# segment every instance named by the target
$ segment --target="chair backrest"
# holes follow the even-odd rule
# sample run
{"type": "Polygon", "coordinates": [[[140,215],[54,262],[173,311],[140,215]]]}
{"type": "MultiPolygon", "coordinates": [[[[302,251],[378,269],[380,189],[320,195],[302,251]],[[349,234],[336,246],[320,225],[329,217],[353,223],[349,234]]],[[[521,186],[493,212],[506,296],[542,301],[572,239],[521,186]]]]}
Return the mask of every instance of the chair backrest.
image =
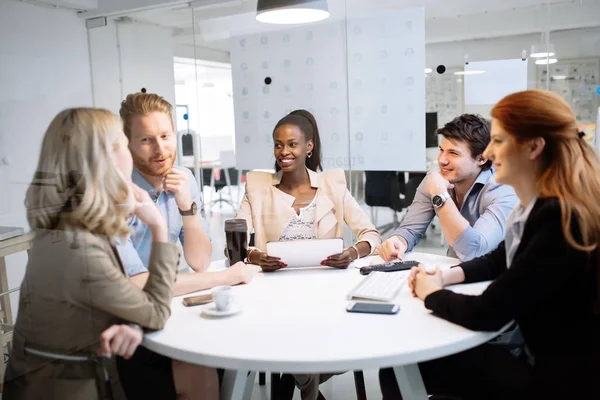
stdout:
{"type": "Polygon", "coordinates": [[[410,174],[405,186],[405,191],[404,195],[405,195],[404,199],[402,200],[404,208],[408,208],[414,200],[418,187],[424,178],[425,175],[417,174],[410,174]]]}
{"type": "Polygon", "coordinates": [[[181,139],[182,155],[185,156],[191,156],[194,154],[193,143],[193,139],[192,134],[188,133],[181,135],[181,139]]]}
{"type": "MultiPolygon", "coordinates": [[[[365,171],[365,203],[370,206],[389,207],[396,211],[402,210],[404,204],[400,198],[400,179],[397,172],[393,171],[365,171]]],[[[400,174],[403,180],[404,174],[400,174]]]]}
{"type": "Polygon", "coordinates": [[[186,129],[181,130],[177,131],[176,135],[177,137],[177,145],[178,155],[183,156],[194,156],[194,137],[197,133],[195,131],[186,129]]]}
{"type": "Polygon", "coordinates": [[[220,156],[219,161],[221,172],[219,180],[215,181],[215,187],[216,191],[218,191],[227,185],[226,182],[224,171],[227,170],[229,174],[231,184],[236,186],[238,179],[238,175],[239,171],[235,168],[236,162],[235,156],[235,152],[227,150],[225,151],[219,151],[220,156]]]}

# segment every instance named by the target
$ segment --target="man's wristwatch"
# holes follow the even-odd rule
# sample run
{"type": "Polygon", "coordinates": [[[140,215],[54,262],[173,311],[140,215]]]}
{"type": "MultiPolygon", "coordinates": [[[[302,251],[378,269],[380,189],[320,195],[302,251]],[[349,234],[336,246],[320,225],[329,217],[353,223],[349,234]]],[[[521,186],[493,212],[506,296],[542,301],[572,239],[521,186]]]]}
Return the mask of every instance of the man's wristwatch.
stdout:
{"type": "Polygon", "coordinates": [[[187,216],[196,215],[197,213],[197,204],[194,202],[192,202],[190,209],[186,211],[179,209],[179,212],[181,216],[187,216]]]}
{"type": "Polygon", "coordinates": [[[441,208],[450,197],[450,194],[447,192],[445,192],[440,194],[433,196],[432,201],[433,206],[436,210],[437,209],[441,208]]]}

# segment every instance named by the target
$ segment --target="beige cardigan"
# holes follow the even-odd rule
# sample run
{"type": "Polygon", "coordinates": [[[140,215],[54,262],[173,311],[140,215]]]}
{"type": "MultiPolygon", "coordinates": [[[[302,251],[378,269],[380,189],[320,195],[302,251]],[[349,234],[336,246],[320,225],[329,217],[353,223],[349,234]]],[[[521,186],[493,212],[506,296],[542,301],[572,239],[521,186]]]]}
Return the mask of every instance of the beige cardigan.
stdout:
{"type": "Polygon", "coordinates": [[[108,238],[79,230],[36,232],[21,288],[18,315],[14,329],[13,346],[6,371],[3,397],[10,400],[44,399],[51,400],[98,400],[96,377],[98,373],[88,362],[72,362],[68,363],[41,358],[26,352],[26,347],[48,352],[71,355],[86,355],[96,353],[101,333],[111,325],[125,321],[132,322],[151,329],[162,329],[170,315],[171,296],[180,255],[176,245],[168,243],[153,243],[149,265],[150,275],[144,288],[140,289],[133,285],[125,274],[122,263],[116,249],[108,238]]]}
{"type": "MultiPolygon", "coordinates": [[[[381,243],[381,237],[367,215],[360,207],[347,189],[345,176],[343,170],[336,169],[318,173],[308,169],[311,186],[317,189],[315,201],[315,215],[316,235],[318,239],[342,237],[345,222],[357,237],[357,242],[365,241],[370,244],[372,253],[381,243]]],[[[255,248],[265,251],[267,241],[278,241],[282,233],[292,220],[295,214],[293,207],[295,201],[294,197],[280,190],[276,186],[281,182],[282,172],[274,174],[254,171],[247,174],[246,185],[246,192],[236,217],[247,221],[249,232],[255,234],[255,248]]]]}

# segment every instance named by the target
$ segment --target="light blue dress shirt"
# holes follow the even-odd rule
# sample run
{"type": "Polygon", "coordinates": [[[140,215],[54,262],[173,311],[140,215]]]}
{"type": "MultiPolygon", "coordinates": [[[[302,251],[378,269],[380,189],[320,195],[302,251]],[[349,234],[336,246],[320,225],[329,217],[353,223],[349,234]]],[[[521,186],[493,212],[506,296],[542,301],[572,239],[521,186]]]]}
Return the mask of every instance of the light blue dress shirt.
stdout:
{"type": "Polygon", "coordinates": [[[512,261],[521,241],[524,230],[525,224],[537,200],[537,196],[535,196],[526,207],[519,203],[511,212],[507,220],[506,236],[504,246],[505,244],[506,262],[507,268],[510,268],[512,261]]]}
{"type": "MultiPolygon", "coordinates": [[[[148,265],[152,244],[152,234],[148,226],[134,216],[130,222],[132,233],[127,241],[118,245],[117,246],[128,276],[133,276],[148,271],[148,265]]],[[[147,191],[167,221],[169,243],[176,243],[178,239],[183,246],[185,238],[183,226],[183,220],[178,207],[173,193],[166,194],[163,190],[158,195],[154,189],[138,171],[134,169],[132,176],[133,182],[143,189],[147,191]]],[[[176,166],[175,168],[187,174],[191,192],[192,200],[198,205],[198,216],[201,220],[202,227],[208,235],[210,231],[206,220],[202,217],[201,212],[202,207],[200,193],[196,181],[193,175],[187,168],[176,166]]]]}
{"type": "MultiPolygon", "coordinates": [[[[497,184],[494,179],[494,171],[491,169],[481,172],[467,193],[460,209],[461,215],[469,222],[469,226],[448,249],[448,256],[458,258],[463,262],[485,254],[495,249],[504,238],[507,218],[517,201],[514,191],[510,186],[497,184]]],[[[424,236],[427,228],[435,216],[435,210],[433,206],[431,197],[425,190],[425,178],[418,187],[414,200],[408,210],[399,227],[393,234],[403,237],[408,243],[407,251],[411,251],[424,236]]],[[[454,191],[450,188],[449,192],[454,198],[454,191]]]]}

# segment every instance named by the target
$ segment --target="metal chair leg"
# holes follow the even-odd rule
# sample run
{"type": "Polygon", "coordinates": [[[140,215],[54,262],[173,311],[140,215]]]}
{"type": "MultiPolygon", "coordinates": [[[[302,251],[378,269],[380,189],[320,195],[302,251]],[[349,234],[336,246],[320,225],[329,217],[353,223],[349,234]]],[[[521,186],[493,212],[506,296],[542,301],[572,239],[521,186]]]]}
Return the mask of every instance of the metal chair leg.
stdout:
{"type": "Polygon", "coordinates": [[[354,371],[354,378],[357,397],[357,400],[367,400],[365,383],[364,379],[364,375],[362,371],[354,371]]]}
{"type": "Polygon", "coordinates": [[[271,392],[270,396],[271,400],[277,400],[279,397],[280,378],[280,374],[278,373],[271,373],[271,380],[270,384],[271,388],[271,392]]]}

